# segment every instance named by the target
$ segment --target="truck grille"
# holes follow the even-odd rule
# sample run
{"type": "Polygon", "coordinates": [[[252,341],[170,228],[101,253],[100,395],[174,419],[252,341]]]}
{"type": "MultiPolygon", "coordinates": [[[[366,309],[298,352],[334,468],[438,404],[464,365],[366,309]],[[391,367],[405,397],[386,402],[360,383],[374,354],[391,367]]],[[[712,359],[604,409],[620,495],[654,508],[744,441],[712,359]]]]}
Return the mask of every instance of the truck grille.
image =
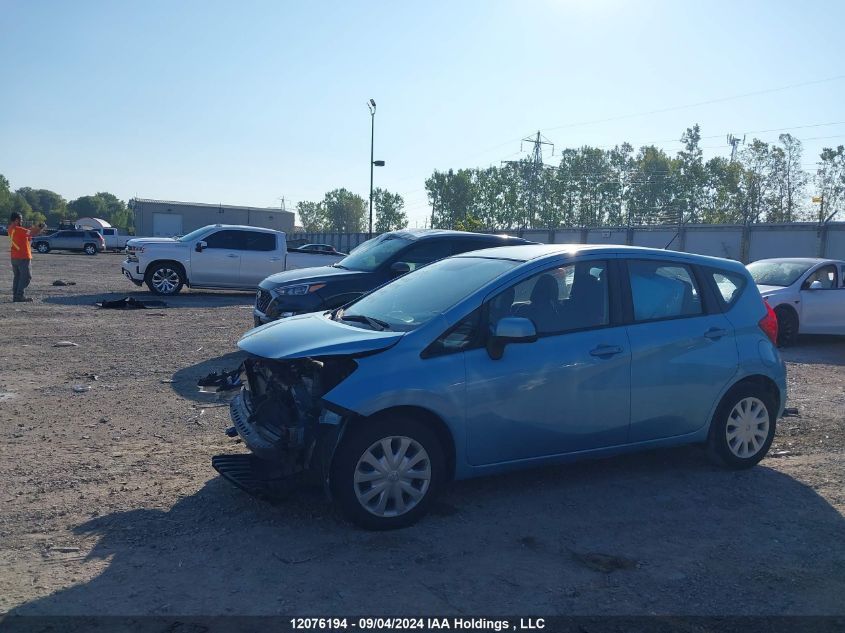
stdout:
{"type": "Polygon", "coordinates": [[[255,305],[256,309],[261,312],[265,312],[270,303],[272,299],[272,295],[267,291],[263,289],[258,289],[256,296],[256,301],[255,305]]]}

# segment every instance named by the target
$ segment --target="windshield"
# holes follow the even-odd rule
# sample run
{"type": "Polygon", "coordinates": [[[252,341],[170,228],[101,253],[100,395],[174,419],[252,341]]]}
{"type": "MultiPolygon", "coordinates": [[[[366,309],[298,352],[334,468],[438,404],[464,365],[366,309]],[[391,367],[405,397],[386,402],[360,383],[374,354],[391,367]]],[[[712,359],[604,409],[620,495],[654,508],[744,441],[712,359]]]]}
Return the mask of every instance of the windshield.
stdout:
{"type": "Polygon", "coordinates": [[[760,261],[749,264],[747,267],[757,285],[779,286],[784,287],[792,285],[803,274],[813,265],[812,263],[779,261],[760,261]]]}
{"type": "Polygon", "coordinates": [[[457,257],[441,260],[401,277],[364,297],[338,315],[341,320],[353,319],[362,322],[364,317],[384,324],[394,331],[409,331],[415,329],[441,314],[471,293],[521,263],[509,260],[462,257],[457,257]]]}
{"type": "Polygon", "coordinates": [[[335,265],[352,270],[371,272],[376,269],[400,250],[412,242],[410,240],[394,235],[386,234],[362,244],[354,249],[349,255],[335,265]]]}
{"type": "Polygon", "coordinates": [[[182,242],[189,242],[196,239],[202,235],[207,231],[209,227],[202,227],[191,232],[177,239],[177,241],[182,242]]]}

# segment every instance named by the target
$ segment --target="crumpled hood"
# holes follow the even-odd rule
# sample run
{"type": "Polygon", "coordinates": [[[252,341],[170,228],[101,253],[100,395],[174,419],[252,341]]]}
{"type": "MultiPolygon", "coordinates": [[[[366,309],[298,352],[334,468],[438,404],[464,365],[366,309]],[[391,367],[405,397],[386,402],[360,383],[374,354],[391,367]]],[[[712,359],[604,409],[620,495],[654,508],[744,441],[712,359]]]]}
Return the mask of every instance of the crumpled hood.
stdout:
{"type": "Polygon", "coordinates": [[[245,352],[269,359],[292,359],[308,357],[367,354],[384,350],[396,344],[403,336],[403,332],[376,331],[334,321],[319,313],[313,313],[288,318],[263,325],[248,332],[239,340],[238,347],[245,352]]]}
{"type": "Polygon", "coordinates": [[[274,288],[284,285],[295,283],[306,283],[329,282],[336,279],[341,279],[346,280],[358,276],[365,276],[371,274],[359,271],[347,270],[342,268],[330,266],[321,266],[319,267],[313,267],[297,269],[276,273],[268,277],[261,282],[260,287],[268,290],[274,288]]]}
{"type": "Polygon", "coordinates": [[[131,239],[127,242],[127,246],[138,246],[154,244],[175,244],[179,242],[173,238],[148,237],[146,238],[135,238],[131,239]]]}

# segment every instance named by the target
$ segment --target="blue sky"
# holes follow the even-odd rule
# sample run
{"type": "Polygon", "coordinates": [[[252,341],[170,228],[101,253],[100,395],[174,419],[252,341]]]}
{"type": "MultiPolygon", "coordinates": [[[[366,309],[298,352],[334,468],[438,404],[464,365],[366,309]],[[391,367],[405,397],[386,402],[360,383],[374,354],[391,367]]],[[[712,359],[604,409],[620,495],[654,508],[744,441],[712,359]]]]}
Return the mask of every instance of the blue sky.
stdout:
{"type": "MultiPolygon", "coordinates": [[[[595,0],[465,0],[412,2],[127,0],[99,1],[0,0],[0,170],[15,187],[51,188],[69,199],[105,189],[127,200],[131,196],[265,206],[319,199],[329,189],[343,186],[366,197],[369,184],[370,120],[365,101],[376,99],[376,158],[387,160],[387,167],[376,169],[376,184],[404,195],[412,226],[428,216],[423,180],[434,170],[495,164],[520,156],[520,138],[540,130],[559,148],[570,146],[656,143],[672,153],[685,127],[700,123],[707,155],[727,153],[724,135],[786,127],[805,142],[805,166],[812,169],[821,147],[845,143],[845,6],[844,2],[595,0]],[[641,116],[626,116],[786,87],[790,88],[641,116]]],[[[765,140],[776,140],[778,131],[755,134],[765,140]]]]}

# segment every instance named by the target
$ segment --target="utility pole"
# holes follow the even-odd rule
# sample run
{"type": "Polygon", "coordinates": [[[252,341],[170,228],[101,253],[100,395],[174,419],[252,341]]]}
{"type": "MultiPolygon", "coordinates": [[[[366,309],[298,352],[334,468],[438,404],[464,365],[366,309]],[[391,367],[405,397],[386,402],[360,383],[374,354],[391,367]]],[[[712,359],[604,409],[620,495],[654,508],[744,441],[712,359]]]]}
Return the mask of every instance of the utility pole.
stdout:
{"type": "Polygon", "coordinates": [[[731,152],[730,163],[734,163],[737,151],[737,145],[745,143],[745,134],[741,140],[732,134],[727,134],[727,143],[732,147],[731,152]]]}
{"type": "MultiPolygon", "coordinates": [[[[549,145],[552,149],[552,155],[554,155],[554,144],[544,138],[539,130],[535,136],[531,136],[521,139],[520,151],[522,151],[524,143],[531,143],[533,147],[531,154],[531,167],[529,189],[529,201],[526,210],[526,215],[523,228],[527,229],[531,227],[531,222],[536,216],[537,201],[540,196],[540,176],[544,167],[543,162],[543,145],[549,145]]],[[[522,161],[503,161],[504,164],[518,164],[522,161]]]]}

